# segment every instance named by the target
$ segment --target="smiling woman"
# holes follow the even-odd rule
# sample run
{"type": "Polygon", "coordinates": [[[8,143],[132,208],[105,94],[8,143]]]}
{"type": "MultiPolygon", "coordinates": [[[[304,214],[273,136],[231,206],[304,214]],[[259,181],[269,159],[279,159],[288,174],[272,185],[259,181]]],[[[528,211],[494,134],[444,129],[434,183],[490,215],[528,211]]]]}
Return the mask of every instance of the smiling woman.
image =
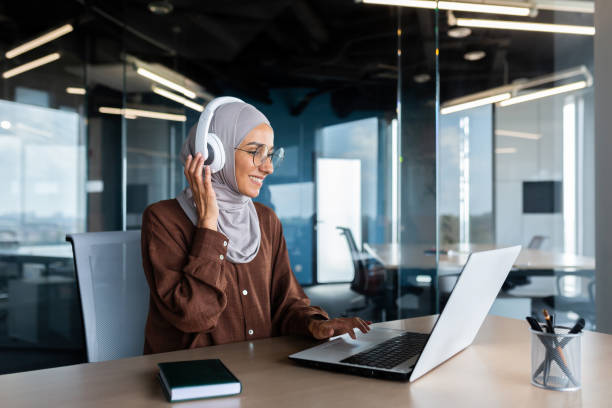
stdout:
{"type": "Polygon", "coordinates": [[[341,318],[328,320],[328,315],[320,307],[313,307],[292,272],[280,221],[272,209],[250,199],[258,196],[265,178],[274,172],[274,162],[278,163],[284,154],[282,149],[274,150],[274,132],[266,117],[254,107],[243,102],[230,102],[219,106],[214,112],[210,129],[222,143],[227,163],[213,175],[201,153],[195,150],[196,128],[192,130],[181,151],[189,187],[182,192],[177,199],[161,201],[148,207],[143,214],[142,239],[143,265],[151,291],[151,299],[145,337],[145,354],[255,339],[284,334],[308,335],[320,339],[348,332],[353,337],[355,327],[366,334],[369,322],[356,318],[341,318]]]}
{"type": "Polygon", "coordinates": [[[254,128],[250,131],[236,150],[235,155],[236,180],[240,193],[251,198],[257,197],[264,181],[265,177],[273,173],[274,169],[272,162],[268,158],[268,151],[273,150],[274,134],[272,129],[269,124],[262,123],[254,128]]]}

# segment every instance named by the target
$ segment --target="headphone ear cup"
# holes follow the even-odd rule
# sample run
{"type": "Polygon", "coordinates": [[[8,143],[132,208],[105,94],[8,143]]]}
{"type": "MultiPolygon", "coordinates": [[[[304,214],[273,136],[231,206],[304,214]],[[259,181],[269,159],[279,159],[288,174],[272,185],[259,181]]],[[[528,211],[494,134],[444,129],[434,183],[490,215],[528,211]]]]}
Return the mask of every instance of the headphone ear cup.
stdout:
{"type": "Polygon", "coordinates": [[[225,163],[225,153],[222,142],[220,140],[216,135],[212,133],[208,133],[207,138],[208,145],[207,147],[212,154],[209,154],[209,158],[211,155],[212,161],[208,164],[210,167],[212,173],[216,173],[222,169],[225,163]]]}

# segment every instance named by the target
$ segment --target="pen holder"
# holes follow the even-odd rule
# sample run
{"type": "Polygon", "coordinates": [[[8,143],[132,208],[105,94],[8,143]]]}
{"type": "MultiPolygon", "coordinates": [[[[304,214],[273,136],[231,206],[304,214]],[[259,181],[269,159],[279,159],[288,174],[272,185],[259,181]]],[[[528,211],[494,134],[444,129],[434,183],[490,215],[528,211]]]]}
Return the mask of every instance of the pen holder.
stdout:
{"type": "Polygon", "coordinates": [[[580,389],[581,385],[581,339],[582,333],[570,334],[569,328],[557,326],[554,334],[531,330],[531,381],[533,385],[546,389],[564,391],[572,391],[580,389]]]}

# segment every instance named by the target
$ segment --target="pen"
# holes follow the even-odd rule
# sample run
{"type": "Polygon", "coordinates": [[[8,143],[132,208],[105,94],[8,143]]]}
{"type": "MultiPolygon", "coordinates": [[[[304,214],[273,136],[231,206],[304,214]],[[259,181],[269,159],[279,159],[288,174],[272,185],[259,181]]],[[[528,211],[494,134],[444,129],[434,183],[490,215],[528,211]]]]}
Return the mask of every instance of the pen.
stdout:
{"type": "Polygon", "coordinates": [[[541,326],[538,321],[534,318],[530,316],[527,316],[526,319],[532,329],[532,330],[542,332],[542,330],[541,326]]]}
{"type": "Polygon", "coordinates": [[[582,330],[585,326],[585,320],[584,318],[580,318],[571,329],[570,328],[569,334],[575,334],[581,332],[582,330]]]}
{"type": "Polygon", "coordinates": [[[554,333],[553,317],[548,313],[547,309],[543,309],[543,314],[545,318],[547,330],[548,333],[554,334],[555,332],[554,333]]]}

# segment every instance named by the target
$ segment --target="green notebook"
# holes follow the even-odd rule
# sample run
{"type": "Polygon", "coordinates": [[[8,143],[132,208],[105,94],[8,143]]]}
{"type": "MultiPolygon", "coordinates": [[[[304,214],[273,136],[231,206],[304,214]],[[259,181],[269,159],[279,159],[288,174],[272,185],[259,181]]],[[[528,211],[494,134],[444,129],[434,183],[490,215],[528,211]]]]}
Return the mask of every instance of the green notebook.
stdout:
{"type": "Polygon", "coordinates": [[[159,379],[168,401],[173,402],[192,399],[206,398],[239,394],[241,391],[241,383],[226,367],[219,359],[209,359],[205,360],[198,360],[175,362],[159,363],[159,379]]]}

